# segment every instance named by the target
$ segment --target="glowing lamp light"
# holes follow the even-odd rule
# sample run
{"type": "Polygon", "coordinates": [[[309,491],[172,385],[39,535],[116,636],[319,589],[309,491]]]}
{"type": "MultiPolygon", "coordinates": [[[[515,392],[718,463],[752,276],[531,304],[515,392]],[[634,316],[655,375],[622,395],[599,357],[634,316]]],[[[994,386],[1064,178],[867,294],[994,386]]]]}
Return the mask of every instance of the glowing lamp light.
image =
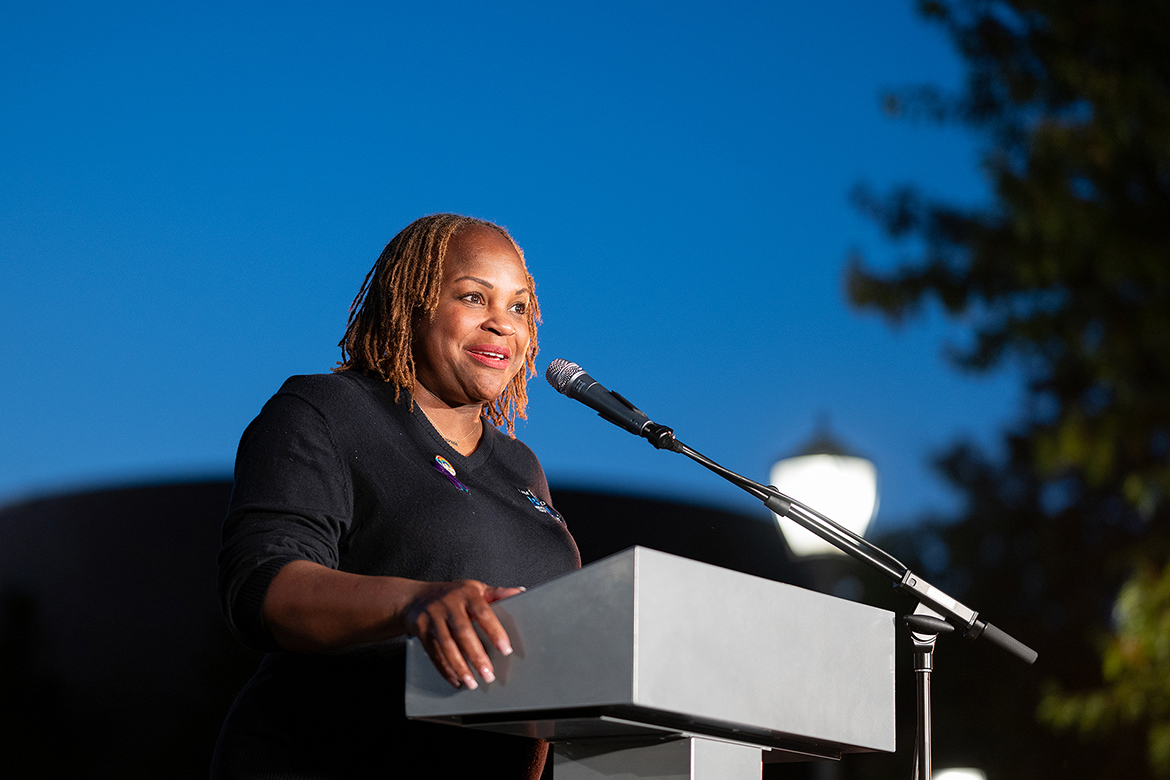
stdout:
{"type": "MultiPolygon", "coordinates": [[[[783,493],[798,500],[860,536],[864,535],[878,508],[877,468],[867,459],[848,454],[824,433],[799,455],[781,460],[774,464],[770,473],[771,483],[783,493]]],[[[790,519],[775,516],[789,548],[798,557],[843,553],[790,519]]]]}
{"type": "Polygon", "coordinates": [[[986,780],[986,774],[979,769],[971,768],[950,768],[931,773],[934,780],[986,780]]]}

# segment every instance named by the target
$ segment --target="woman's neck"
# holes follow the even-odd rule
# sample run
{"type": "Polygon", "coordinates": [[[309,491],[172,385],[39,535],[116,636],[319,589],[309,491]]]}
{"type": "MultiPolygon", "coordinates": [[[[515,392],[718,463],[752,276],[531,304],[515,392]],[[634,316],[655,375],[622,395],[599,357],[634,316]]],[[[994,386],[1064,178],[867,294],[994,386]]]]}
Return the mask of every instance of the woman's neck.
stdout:
{"type": "Polygon", "coordinates": [[[453,406],[445,402],[421,385],[417,384],[412,391],[413,399],[443,439],[457,451],[464,455],[468,455],[475,451],[482,437],[483,428],[482,421],[483,404],[471,404],[459,406],[453,406]]]}

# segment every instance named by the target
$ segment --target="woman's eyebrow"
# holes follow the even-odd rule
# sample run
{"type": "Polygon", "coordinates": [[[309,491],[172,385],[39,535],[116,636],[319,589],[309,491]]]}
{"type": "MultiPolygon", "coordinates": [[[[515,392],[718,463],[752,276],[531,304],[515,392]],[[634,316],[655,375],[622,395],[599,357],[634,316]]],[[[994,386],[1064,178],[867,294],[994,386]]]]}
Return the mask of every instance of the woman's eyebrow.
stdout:
{"type": "Polygon", "coordinates": [[[483,279],[469,275],[465,275],[454,280],[456,282],[467,280],[473,281],[490,289],[494,289],[494,285],[483,279]]]}
{"type": "MultiPolygon", "coordinates": [[[[467,280],[473,281],[490,289],[494,289],[494,285],[481,278],[469,275],[465,275],[454,280],[456,282],[467,280]]],[[[529,288],[520,288],[513,294],[518,295],[524,293],[530,293],[529,288]]]]}

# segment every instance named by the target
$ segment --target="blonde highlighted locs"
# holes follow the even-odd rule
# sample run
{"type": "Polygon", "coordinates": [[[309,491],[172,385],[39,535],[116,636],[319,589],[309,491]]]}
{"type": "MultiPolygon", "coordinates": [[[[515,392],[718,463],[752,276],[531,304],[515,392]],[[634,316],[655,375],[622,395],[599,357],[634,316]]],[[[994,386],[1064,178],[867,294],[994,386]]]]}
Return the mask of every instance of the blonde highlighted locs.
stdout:
{"type": "MultiPolygon", "coordinates": [[[[418,219],[399,232],[385,248],[365,279],[351,306],[346,331],[339,345],[343,356],[334,371],[354,370],[395,384],[395,401],[399,400],[402,389],[412,389],[416,382],[413,348],[416,323],[423,317],[432,318],[440,301],[444,262],[451,239],[468,228],[484,228],[494,230],[507,239],[524,264],[524,254],[505,228],[490,222],[454,214],[435,214],[418,219]]],[[[526,313],[530,337],[524,368],[516,374],[500,396],[484,407],[483,415],[495,426],[505,426],[509,435],[514,436],[516,417],[526,418],[527,378],[536,373],[537,335],[536,328],[540,315],[532,278],[525,267],[525,276],[532,297],[526,313]]]]}

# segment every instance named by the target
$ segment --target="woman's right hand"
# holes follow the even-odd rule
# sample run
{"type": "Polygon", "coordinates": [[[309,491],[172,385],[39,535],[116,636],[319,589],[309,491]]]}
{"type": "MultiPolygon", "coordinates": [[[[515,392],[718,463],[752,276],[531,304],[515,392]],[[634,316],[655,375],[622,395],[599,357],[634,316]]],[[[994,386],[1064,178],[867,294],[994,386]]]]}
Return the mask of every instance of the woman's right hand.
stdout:
{"type": "Polygon", "coordinates": [[[297,652],[323,652],[408,634],[419,638],[436,668],[454,687],[478,688],[475,674],[490,684],[495,678],[491,662],[474,628],[477,624],[502,655],[513,652],[507,634],[488,604],[522,592],[523,588],[492,587],[477,581],[427,582],[395,577],[361,575],[334,570],[313,562],[300,560],[287,563],[270,582],[263,605],[264,621],[277,643],[284,649],[297,652]]]}
{"type": "Polygon", "coordinates": [[[403,614],[407,634],[419,638],[437,670],[456,688],[463,686],[473,690],[479,687],[472,669],[488,684],[495,680],[494,669],[475,629],[477,623],[492,644],[505,656],[513,652],[507,633],[489,605],[493,602],[523,592],[522,588],[491,587],[473,579],[453,582],[421,583],[421,589],[403,614]]]}
{"type": "Polygon", "coordinates": [[[284,566],[270,583],[263,604],[264,622],[282,648],[300,653],[321,653],[408,634],[419,638],[439,673],[456,687],[478,688],[473,671],[489,684],[496,676],[475,628],[477,623],[503,656],[512,653],[508,636],[489,603],[523,592],[523,588],[496,588],[471,579],[454,582],[424,582],[396,577],[377,577],[338,571],[307,560],[295,560],[284,566]]]}

